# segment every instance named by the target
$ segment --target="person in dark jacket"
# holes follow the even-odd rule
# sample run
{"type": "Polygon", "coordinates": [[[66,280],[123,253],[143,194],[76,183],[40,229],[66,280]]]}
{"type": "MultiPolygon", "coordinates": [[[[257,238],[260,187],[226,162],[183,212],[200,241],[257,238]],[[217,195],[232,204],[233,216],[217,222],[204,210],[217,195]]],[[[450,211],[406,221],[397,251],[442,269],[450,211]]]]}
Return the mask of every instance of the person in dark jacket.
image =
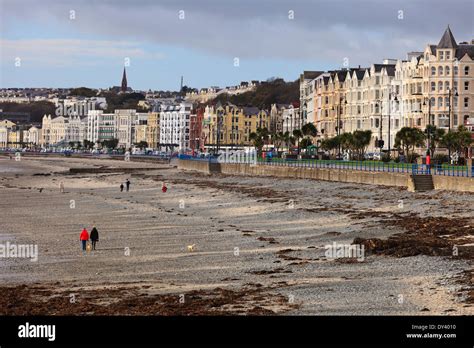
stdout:
{"type": "Polygon", "coordinates": [[[87,242],[89,239],[89,235],[86,229],[84,228],[81,233],[80,236],[80,240],[82,244],[82,250],[86,252],[87,242]]]}
{"type": "Polygon", "coordinates": [[[123,192],[124,186],[122,182],[120,185],[120,191],[123,192]]]}
{"type": "Polygon", "coordinates": [[[99,236],[98,231],[94,225],[90,233],[90,238],[92,246],[92,250],[96,250],[96,242],[100,241],[99,240],[99,236]]]}
{"type": "Polygon", "coordinates": [[[128,193],[130,186],[130,182],[128,178],[126,181],[126,190],[128,193]]]}

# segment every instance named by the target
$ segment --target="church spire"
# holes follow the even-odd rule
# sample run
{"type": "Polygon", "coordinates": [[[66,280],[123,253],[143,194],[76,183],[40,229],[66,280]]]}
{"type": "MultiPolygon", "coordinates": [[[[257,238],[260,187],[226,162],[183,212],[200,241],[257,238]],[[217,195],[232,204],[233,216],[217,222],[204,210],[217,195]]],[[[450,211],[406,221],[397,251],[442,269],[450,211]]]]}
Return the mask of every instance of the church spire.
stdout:
{"type": "Polygon", "coordinates": [[[121,92],[126,92],[127,90],[127,85],[126,70],[124,66],[122,81],[121,84],[121,92]]]}

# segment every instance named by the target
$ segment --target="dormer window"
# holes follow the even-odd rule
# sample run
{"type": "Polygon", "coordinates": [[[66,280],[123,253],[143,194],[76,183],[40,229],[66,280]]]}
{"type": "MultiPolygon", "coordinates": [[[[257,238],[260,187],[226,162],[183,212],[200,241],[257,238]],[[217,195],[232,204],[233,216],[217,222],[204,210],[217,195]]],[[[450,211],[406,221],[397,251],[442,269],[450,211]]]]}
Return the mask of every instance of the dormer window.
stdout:
{"type": "Polygon", "coordinates": [[[446,51],[446,60],[450,60],[450,51],[446,51]]]}
{"type": "Polygon", "coordinates": [[[438,56],[439,60],[444,60],[444,52],[442,51],[438,51],[438,56]]]}

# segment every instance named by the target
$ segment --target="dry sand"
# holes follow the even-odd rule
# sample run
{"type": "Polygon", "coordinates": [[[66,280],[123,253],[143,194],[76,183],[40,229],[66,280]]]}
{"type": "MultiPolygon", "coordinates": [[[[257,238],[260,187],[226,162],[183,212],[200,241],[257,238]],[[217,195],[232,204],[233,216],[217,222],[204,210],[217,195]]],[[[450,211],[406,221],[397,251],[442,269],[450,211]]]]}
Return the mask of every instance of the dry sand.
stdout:
{"type": "Polygon", "coordinates": [[[472,269],[472,259],[447,256],[420,255],[405,257],[369,255],[361,262],[326,259],[324,246],[333,242],[349,244],[356,238],[385,238],[405,231],[403,227],[385,223],[388,217],[445,217],[451,219],[468,219],[473,227],[474,195],[449,192],[412,193],[397,188],[318,181],[220,175],[210,176],[198,173],[180,171],[171,165],[130,162],[102,159],[54,158],[23,158],[19,162],[0,156],[0,205],[2,213],[0,243],[38,244],[39,256],[37,263],[26,259],[0,258],[0,281],[7,286],[1,314],[245,314],[380,315],[421,315],[426,314],[473,315],[474,309],[466,297],[473,285],[464,272],[472,269]],[[80,249],[79,235],[84,225],[89,232],[94,222],[101,236],[96,251],[84,254],[80,249]],[[69,174],[69,168],[88,168],[113,167],[112,172],[69,174]],[[121,193],[118,186],[129,177],[132,191],[121,193]],[[161,181],[168,183],[168,193],[161,192],[161,181]],[[187,252],[187,246],[195,243],[195,251],[187,252]],[[65,187],[65,193],[58,192],[61,180],[65,187]]]}

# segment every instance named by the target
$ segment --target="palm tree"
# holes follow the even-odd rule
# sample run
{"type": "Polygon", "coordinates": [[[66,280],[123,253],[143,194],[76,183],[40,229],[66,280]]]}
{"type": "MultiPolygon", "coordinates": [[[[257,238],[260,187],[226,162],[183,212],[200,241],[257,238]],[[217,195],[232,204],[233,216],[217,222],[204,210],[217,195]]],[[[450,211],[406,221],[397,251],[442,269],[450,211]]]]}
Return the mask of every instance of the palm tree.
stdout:
{"type": "Polygon", "coordinates": [[[250,133],[249,138],[253,143],[256,149],[257,149],[257,153],[260,154],[262,151],[262,149],[265,144],[268,140],[268,136],[269,132],[268,132],[267,128],[257,128],[257,131],[255,132],[250,133]]]}
{"type": "Polygon", "coordinates": [[[436,149],[442,144],[442,140],[445,134],[445,130],[443,129],[437,128],[436,126],[432,125],[427,125],[426,130],[428,134],[429,138],[429,149],[431,156],[434,156],[436,149]]]}
{"type": "Polygon", "coordinates": [[[299,145],[300,140],[303,136],[302,130],[296,129],[294,130],[293,131],[293,135],[297,142],[297,148],[298,155],[300,152],[300,143],[299,145]]]}
{"type": "Polygon", "coordinates": [[[404,127],[399,131],[397,133],[395,139],[395,147],[403,149],[407,157],[408,162],[411,163],[415,156],[415,147],[421,147],[425,146],[426,135],[422,131],[417,128],[404,127]]]}
{"type": "Polygon", "coordinates": [[[368,146],[369,146],[371,139],[372,135],[372,131],[370,130],[363,131],[361,130],[357,130],[352,133],[352,146],[357,155],[357,159],[362,160],[364,159],[364,156],[368,146]]]}

